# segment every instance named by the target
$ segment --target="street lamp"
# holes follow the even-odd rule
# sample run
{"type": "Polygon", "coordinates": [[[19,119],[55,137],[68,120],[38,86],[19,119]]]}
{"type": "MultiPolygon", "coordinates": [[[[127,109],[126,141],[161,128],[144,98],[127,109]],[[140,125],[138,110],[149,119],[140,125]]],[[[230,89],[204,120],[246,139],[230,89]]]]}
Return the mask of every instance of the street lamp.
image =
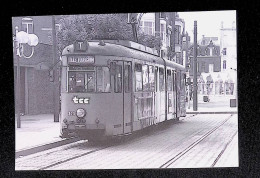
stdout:
{"type": "Polygon", "coordinates": [[[21,128],[20,111],[20,58],[22,57],[27,58],[27,59],[32,57],[34,53],[34,48],[38,43],[38,37],[34,34],[29,34],[23,31],[18,32],[18,28],[16,25],[15,30],[15,39],[14,37],[16,51],[17,61],[17,87],[16,85],[17,93],[16,92],[17,100],[17,128],[21,128]],[[32,47],[31,55],[27,56],[24,54],[24,44],[27,44],[32,47]]]}

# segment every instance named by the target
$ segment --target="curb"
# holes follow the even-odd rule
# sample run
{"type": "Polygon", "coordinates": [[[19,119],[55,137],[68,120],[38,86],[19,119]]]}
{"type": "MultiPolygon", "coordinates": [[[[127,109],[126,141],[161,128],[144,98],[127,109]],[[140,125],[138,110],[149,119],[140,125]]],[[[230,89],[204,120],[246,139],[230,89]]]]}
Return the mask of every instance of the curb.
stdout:
{"type": "Polygon", "coordinates": [[[78,138],[69,138],[71,139],[67,139],[55,142],[50,143],[37,146],[30,148],[28,148],[15,152],[15,158],[18,158],[22,156],[26,156],[32,154],[42,151],[43,151],[53,148],[61,146],[75,142],[80,141],[80,139],[78,138]]]}
{"type": "Polygon", "coordinates": [[[201,111],[203,112],[195,111],[193,112],[186,112],[186,114],[238,114],[238,112],[236,111],[231,111],[221,112],[223,111],[217,112],[205,112],[201,111]]]}

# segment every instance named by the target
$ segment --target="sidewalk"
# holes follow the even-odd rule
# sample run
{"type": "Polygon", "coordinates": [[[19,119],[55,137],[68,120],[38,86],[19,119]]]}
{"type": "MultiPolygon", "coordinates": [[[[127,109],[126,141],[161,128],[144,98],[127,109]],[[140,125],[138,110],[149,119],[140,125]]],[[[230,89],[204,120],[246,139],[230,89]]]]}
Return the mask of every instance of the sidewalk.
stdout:
{"type": "Polygon", "coordinates": [[[21,116],[21,128],[17,128],[17,121],[15,121],[15,150],[17,151],[31,148],[37,146],[63,140],[59,137],[60,133],[60,123],[58,122],[54,122],[54,115],[52,114],[42,114],[40,115],[29,115],[21,116]]]}
{"type": "Polygon", "coordinates": [[[227,95],[225,96],[209,96],[210,101],[208,102],[204,102],[203,100],[203,96],[205,95],[198,95],[198,109],[197,111],[193,111],[193,100],[190,101],[190,108],[188,108],[188,102],[186,102],[186,112],[188,113],[193,112],[191,113],[198,112],[213,112],[211,113],[218,112],[238,112],[238,107],[230,107],[230,99],[236,99],[234,98],[236,97],[227,95]]]}

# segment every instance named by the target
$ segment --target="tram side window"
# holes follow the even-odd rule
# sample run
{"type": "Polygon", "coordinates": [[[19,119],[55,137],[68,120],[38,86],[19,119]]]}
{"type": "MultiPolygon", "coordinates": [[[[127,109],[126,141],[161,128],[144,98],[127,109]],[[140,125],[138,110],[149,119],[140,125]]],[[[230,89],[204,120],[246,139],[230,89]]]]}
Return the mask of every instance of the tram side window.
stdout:
{"type": "Polygon", "coordinates": [[[187,75],[183,74],[180,76],[182,77],[181,80],[181,91],[184,87],[185,89],[185,80],[186,76],[187,75]]]}
{"type": "Polygon", "coordinates": [[[172,79],[171,70],[167,70],[167,91],[172,91],[172,79]]]}
{"type": "Polygon", "coordinates": [[[142,65],[140,64],[135,64],[135,90],[138,91],[142,91],[143,87],[142,89],[142,65]]]}
{"type": "Polygon", "coordinates": [[[154,71],[154,67],[153,66],[149,66],[149,77],[150,91],[154,91],[155,89],[155,80],[154,71]]]}
{"type": "Polygon", "coordinates": [[[172,79],[173,83],[173,91],[177,90],[176,89],[176,72],[174,71],[172,71],[173,77],[173,81],[172,79]]]}
{"type": "Polygon", "coordinates": [[[159,68],[159,89],[160,91],[164,91],[164,84],[165,86],[164,79],[164,69],[163,68],[159,68]]]}
{"type": "Polygon", "coordinates": [[[131,75],[131,65],[125,65],[124,74],[124,89],[126,93],[130,92],[131,90],[131,77],[130,79],[131,75]]]}
{"type": "Polygon", "coordinates": [[[120,65],[116,65],[116,73],[114,77],[115,77],[114,80],[115,78],[114,83],[115,81],[114,85],[115,83],[114,87],[115,85],[114,92],[117,93],[121,93],[122,91],[122,66],[120,65]]]}
{"type": "Polygon", "coordinates": [[[144,65],[142,66],[143,76],[143,91],[149,91],[149,78],[148,69],[148,65],[144,65]]]}
{"type": "Polygon", "coordinates": [[[157,93],[158,89],[158,85],[157,87],[158,83],[158,78],[157,80],[158,74],[158,67],[155,67],[155,90],[157,93]]]}
{"type": "Polygon", "coordinates": [[[110,75],[108,67],[97,67],[97,92],[110,92],[110,75]]]}
{"type": "Polygon", "coordinates": [[[180,89],[181,85],[180,87],[181,83],[181,76],[179,70],[176,75],[176,82],[177,92],[180,92],[180,89]]]}

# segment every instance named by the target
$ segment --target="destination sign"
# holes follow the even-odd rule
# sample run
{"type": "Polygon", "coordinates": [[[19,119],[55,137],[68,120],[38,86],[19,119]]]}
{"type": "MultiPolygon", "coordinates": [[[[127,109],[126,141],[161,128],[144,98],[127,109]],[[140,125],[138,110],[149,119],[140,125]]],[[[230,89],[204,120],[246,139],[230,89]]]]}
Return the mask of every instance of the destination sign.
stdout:
{"type": "Polygon", "coordinates": [[[82,66],[69,66],[69,70],[94,70],[94,66],[80,67],[82,66]]]}
{"type": "Polygon", "coordinates": [[[68,64],[93,64],[95,62],[94,57],[95,56],[68,56],[68,64]]]}

